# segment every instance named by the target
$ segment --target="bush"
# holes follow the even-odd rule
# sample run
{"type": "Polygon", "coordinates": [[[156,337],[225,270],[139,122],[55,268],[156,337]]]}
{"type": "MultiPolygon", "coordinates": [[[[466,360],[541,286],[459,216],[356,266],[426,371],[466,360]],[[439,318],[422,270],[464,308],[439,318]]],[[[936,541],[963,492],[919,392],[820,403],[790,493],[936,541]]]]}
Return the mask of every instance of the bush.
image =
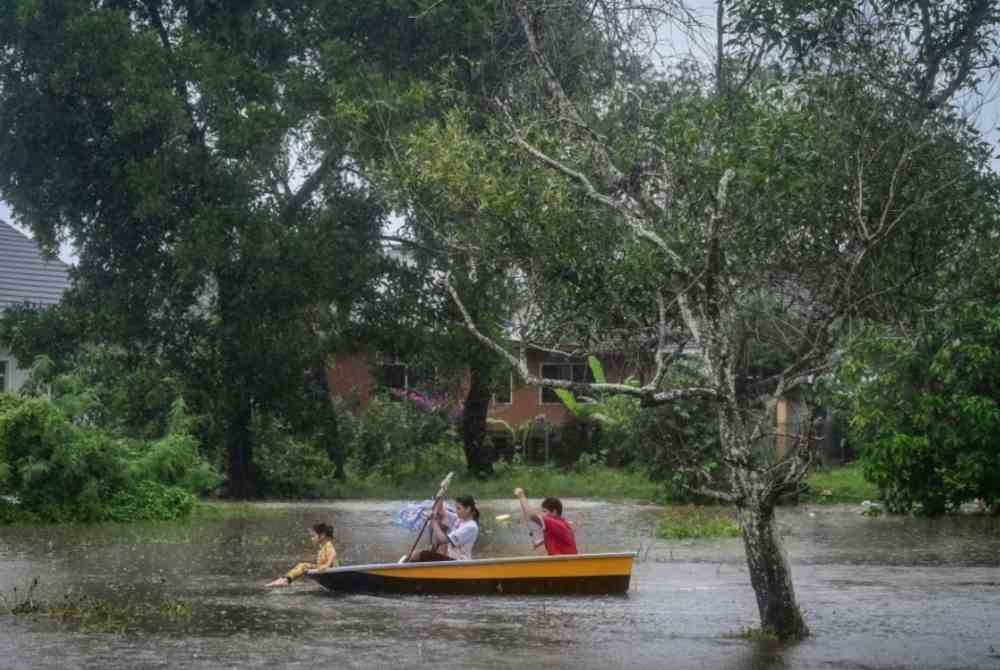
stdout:
{"type": "Polygon", "coordinates": [[[4,503],[3,517],[50,521],[92,521],[142,519],[170,519],[190,513],[194,500],[192,492],[219,480],[197,454],[197,445],[184,433],[172,434],[154,443],[133,443],[113,438],[99,430],[74,425],[58,407],[45,399],[31,399],[12,402],[5,398],[0,416],[0,455],[3,461],[2,493],[16,498],[17,504],[4,503]]]}
{"type": "Polygon", "coordinates": [[[185,402],[179,398],[173,402],[168,421],[168,434],[158,440],[139,443],[138,454],[132,468],[133,477],[136,481],[149,480],[168,486],[173,486],[195,494],[206,494],[217,488],[224,481],[221,476],[200,454],[200,443],[191,433],[193,423],[187,414],[185,402]]]}
{"type": "Polygon", "coordinates": [[[866,478],[877,486],[890,512],[918,511],[937,515],[976,497],[993,506],[1000,500],[1000,407],[1000,307],[991,305],[964,305],[935,321],[924,334],[912,339],[897,337],[876,328],[857,342],[841,366],[832,395],[850,414],[850,439],[860,449],[866,478]]]}
{"type": "Polygon", "coordinates": [[[447,418],[439,413],[424,411],[415,404],[406,400],[393,401],[377,396],[354,424],[351,450],[352,462],[359,473],[364,476],[375,474],[392,479],[397,479],[420,468],[430,446],[438,443],[448,434],[451,427],[447,418]]]}
{"type": "Polygon", "coordinates": [[[170,520],[188,517],[197,501],[193,494],[177,486],[169,486],[153,481],[147,480],[140,482],[127,490],[119,491],[111,500],[104,514],[105,519],[113,521],[137,521],[170,520]]]}
{"type": "Polygon", "coordinates": [[[295,438],[283,422],[269,418],[256,418],[252,427],[255,445],[254,460],[260,472],[261,493],[266,496],[288,498],[310,498],[331,496],[334,485],[335,465],[324,450],[313,441],[295,438]]]}

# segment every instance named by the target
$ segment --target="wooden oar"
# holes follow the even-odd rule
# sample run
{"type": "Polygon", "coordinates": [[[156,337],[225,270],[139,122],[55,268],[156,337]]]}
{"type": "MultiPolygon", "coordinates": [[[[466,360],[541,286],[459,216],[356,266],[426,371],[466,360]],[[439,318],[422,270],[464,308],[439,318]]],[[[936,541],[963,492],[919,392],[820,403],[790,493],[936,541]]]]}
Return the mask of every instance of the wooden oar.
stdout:
{"type": "Polygon", "coordinates": [[[409,552],[402,557],[399,562],[404,562],[409,560],[420,541],[425,530],[429,523],[431,518],[436,512],[437,504],[443,499],[447,492],[448,487],[453,476],[453,472],[449,472],[447,476],[442,480],[438,491],[434,499],[434,503],[431,509],[431,515],[427,516],[409,552]]]}

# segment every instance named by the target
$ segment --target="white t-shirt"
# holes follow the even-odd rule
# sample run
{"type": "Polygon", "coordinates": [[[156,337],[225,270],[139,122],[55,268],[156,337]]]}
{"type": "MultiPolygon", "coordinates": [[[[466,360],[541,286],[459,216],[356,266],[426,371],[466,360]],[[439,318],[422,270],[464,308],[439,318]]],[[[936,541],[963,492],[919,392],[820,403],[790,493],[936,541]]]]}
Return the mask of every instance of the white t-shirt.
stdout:
{"type": "Polygon", "coordinates": [[[479,529],[478,523],[473,520],[460,520],[456,514],[446,512],[445,516],[446,522],[450,530],[448,537],[450,541],[447,548],[447,555],[456,560],[472,560],[472,549],[478,537],[479,529]]]}

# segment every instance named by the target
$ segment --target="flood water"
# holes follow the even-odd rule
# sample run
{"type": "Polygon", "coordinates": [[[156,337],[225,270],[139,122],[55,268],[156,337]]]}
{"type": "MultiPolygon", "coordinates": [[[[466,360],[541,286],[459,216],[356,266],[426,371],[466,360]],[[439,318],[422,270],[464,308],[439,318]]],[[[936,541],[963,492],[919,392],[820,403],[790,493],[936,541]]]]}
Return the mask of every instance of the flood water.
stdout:
{"type": "MultiPolygon", "coordinates": [[[[304,529],[317,521],[333,522],[341,561],[349,563],[394,561],[408,548],[414,533],[391,525],[402,503],[369,501],[320,504],[264,504],[249,518],[203,519],[186,523],[0,529],[0,591],[10,603],[13,591],[39,579],[36,597],[49,602],[86,595],[124,605],[184,602],[185,616],[146,616],[115,631],[41,616],[0,615],[0,668],[418,668],[672,668],[741,669],[1000,668],[1000,519],[980,517],[929,519],[860,516],[856,507],[803,506],[778,510],[800,602],[813,636],[795,645],[743,639],[741,630],[759,624],[740,540],[669,541],[652,539],[658,508],[568,500],[565,515],[577,523],[581,552],[635,550],[640,553],[628,595],[612,597],[333,596],[307,580],[285,589],[267,590],[262,584],[315,553],[304,529]]],[[[482,502],[483,530],[476,557],[523,555],[528,547],[522,526],[495,527],[494,515],[517,512],[514,502],[482,502]]]]}

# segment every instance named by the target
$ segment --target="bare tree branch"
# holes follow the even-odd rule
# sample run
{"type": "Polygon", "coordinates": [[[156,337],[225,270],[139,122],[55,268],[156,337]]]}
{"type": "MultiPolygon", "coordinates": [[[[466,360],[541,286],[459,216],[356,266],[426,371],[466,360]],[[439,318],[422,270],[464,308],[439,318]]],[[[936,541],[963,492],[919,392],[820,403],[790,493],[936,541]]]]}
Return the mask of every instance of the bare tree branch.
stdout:
{"type": "Polygon", "coordinates": [[[512,123],[509,126],[515,143],[541,162],[568,177],[581,186],[588,197],[619,214],[626,226],[630,228],[636,236],[652,243],[664,253],[675,265],[674,272],[685,275],[692,274],[686,268],[680,255],[672,249],[665,239],[647,226],[641,214],[634,212],[628,205],[600,192],[586,175],[553,158],[526,140],[512,123]]]}
{"type": "Polygon", "coordinates": [[[287,222],[291,220],[306,203],[320,186],[325,178],[337,164],[341,156],[340,147],[335,147],[326,151],[319,165],[302,184],[296,192],[286,201],[281,213],[281,219],[287,222]]]}
{"type": "Polygon", "coordinates": [[[445,276],[444,281],[445,287],[462,316],[467,330],[486,347],[498,354],[514,368],[525,383],[548,388],[560,388],[582,393],[609,393],[639,398],[647,406],[665,404],[693,397],[717,397],[719,393],[713,388],[701,386],[692,386],[658,393],[648,385],[640,387],[616,383],[591,383],[541,377],[533,374],[528,367],[526,357],[523,352],[517,357],[479,330],[449,278],[445,276]]]}
{"type": "MultiPolygon", "coordinates": [[[[995,12],[995,0],[974,0],[968,11],[965,21],[950,43],[939,48],[932,48],[928,68],[922,88],[922,93],[926,100],[926,108],[932,111],[944,105],[966,84],[974,69],[972,54],[977,44],[977,32],[990,21],[992,13],[995,12]],[[956,55],[957,67],[952,76],[936,94],[930,96],[945,58],[952,53],[956,55]]],[[[928,0],[921,0],[921,9],[926,30],[929,25],[927,7],[928,0]]]]}

